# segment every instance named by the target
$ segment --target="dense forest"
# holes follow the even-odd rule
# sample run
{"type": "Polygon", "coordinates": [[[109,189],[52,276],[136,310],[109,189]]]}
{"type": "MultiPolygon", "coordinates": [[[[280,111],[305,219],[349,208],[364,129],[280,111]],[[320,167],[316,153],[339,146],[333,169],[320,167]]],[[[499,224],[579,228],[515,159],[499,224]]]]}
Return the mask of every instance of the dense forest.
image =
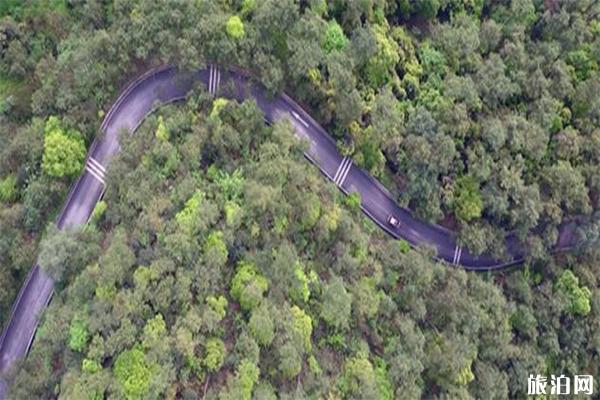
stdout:
{"type": "Polygon", "coordinates": [[[10,376],[13,398],[103,399],[110,398],[305,399],[524,398],[529,374],[600,374],[600,3],[596,1],[524,0],[165,0],[5,0],[0,2],[0,324],[5,324],[18,289],[38,256],[42,267],[56,279],[56,292],[28,357],[10,376]],[[184,104],[165,106],[146,120],[135,135],[122,134],[122,151],[108,167],[106,193],[86,227],[58,232],[53,223],[108,109],[128,82],[151,67],[169,63],[188,71],[210,62],[238,66],[249,71],[273,93],[287,91],[334,136],[341,151],[384,183],[400,203],[420,217],[458,231],[462,243],[476,253],[487,252],[502,257],[505,234],[515,231],[531,251],[525,266],[491,274],[468,273],[434,260],[431,248],[410,249],[406,243],[390,239],[359,211],[360,198],[344,196],[302,157],[305,144],[297,140],[288,122],[266,126],[256,103],[213,100],[202,86],[195,89],[184,104]],[[578,221],[577,246],[570,253],[551,255],[562,221],[578,221]]]}

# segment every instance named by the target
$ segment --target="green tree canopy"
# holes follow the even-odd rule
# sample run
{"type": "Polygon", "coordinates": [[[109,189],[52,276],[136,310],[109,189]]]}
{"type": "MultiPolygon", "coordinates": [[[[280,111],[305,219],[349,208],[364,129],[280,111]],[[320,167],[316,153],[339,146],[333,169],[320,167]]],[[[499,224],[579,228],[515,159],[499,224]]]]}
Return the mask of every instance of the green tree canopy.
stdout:
{"type": "Polygon", "coordinates": [[[466,176],[461,178],[456,182],[454,192],[454,207],[456,215],[459,219],[467,222],[480,217],[483,209],[483,201],[476,181],[470,177],[466,176]]]}
{"type": "Polygon", "coordinates": [[[312,347],[311,334],[312,336],[312,318],[303,310],[297,306],[292,306],[290,312],[291,310],[292,322],[292,328],[299,338],[303,344],[305,351],[310,351],[312,347]]]}
{"type": "Polygon", "coordinates": [[[375,25],[372,29],[377,45],[377,52],[370,59],[367,64],[366,69],[367,78],[370,84],[373,88],[377,88],[391,80],[393,73],[393,69],[400,60],[398,44],[388,34],[388,29],[380,25],[375,25]]]}
{"type": "Polygon", "coordinates": [[[18,196],[17,184],[16,177],[10,174],[0,180],[0,202],[4,202],[8,203],[14,201],[18,196]]]}
{"type": "Polygon", "coordinates": [[[555,286],[557,291],[565,296],[567,300],[567,310],[571,313],[577,315],[585,316],[589,314],[591,310],[591,291],[585,286],[581,287],[579,284],[579,278],[570,270],[565,270],[559,278],[555,286]]]}
{"type": "Polygon", "coordinates": [[[244,25],[242,21],[239,16],[234,15],[229,18],[226,24],[226,31],[229,36],[234,39],[238,39],[242,38],[245,34],[244,25]]]}
{"type": "Polygon", "coordinates": [[[64,129],[57,117],[52,116],[48,118],[45,126],[44,151],[42,165],[45,172],[50,175],[56,177],[71,177],[79,174],[83,166],[83,162],[85,158],[86,151],[83,140],[78,132],[64,129]]]}
{"type": "Polygon", "coordinates": [[[238,301],[243,309],[249,311],[253,309],[261,303],[264,293],[268,290],[269,286],[268,280],[257,272],[258,271],[253,263],[242,261],[238,265],[236,273],[232,280],[230,294],[231,292],[232,297],[238,301]]]}
{"type": "Polygon", "coordinates": [[[115,378],[121,387],[126,398],[131,399],[135,399],[140,398],[147,394],[153,375],[153,366],[148,363],[145,354],[139,346],[123,352],[117,357],[115,362],[114,371],[115,378]]]}
{"type": "Polygon", "coordinates": [[[347,46],[348,40],[345,35],[341,26],[334,19],[328,23],[322,43],[322,47],[327,53],[331,53],[333,51],[338,51],[342,50],[347,46]]]}
{"type": "Polygon", "coordinates": [[[162,141],[168,141],[170,136],[169,132],[166,126],[165,125],[162,115],[158,117],[158,121],[156,130],[155,134],[156,138],[162,141]]]}
{"type": "Polygon", "coordinates": [[[68,345],[72,350],[80,352],[85,349],[86,346],[89,339],[88,324],[87,319],[81,315],[77,315],[71,322],[69,330],[69,341],[68,345]]]}
{"type": "Polygon", "coordinates": [[[275,325],[271,314],[271,310],[263,304],[263,305],[253,309],[248,325],[251,333],[259,345],[264,346],[270,345],[275,336],[275,325]]]}
{"type": "Polygon", "coordinates": [[[343,282],[339,277],[335,277],[325,286],[324,290],[322,303],[321,316],[325,322],[334,328],[339,329],[348,328],[348,323],[350,316],[352,300],[352,296],[347,292],[343,282]]]}
{"type": "Polygon", "coordinates": [[[225,357],[225,344],[221,339],[217,338],[211,338],[206,341],[205,348],[205,356],[203,362],[206,367],[209,371],[215,371],[219,369],[223,364],[225,357]]]}

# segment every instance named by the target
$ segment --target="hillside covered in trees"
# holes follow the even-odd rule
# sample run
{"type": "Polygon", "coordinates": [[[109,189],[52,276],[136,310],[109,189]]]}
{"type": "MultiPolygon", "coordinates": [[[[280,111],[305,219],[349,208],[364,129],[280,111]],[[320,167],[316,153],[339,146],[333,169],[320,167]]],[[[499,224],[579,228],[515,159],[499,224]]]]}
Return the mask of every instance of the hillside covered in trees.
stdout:
{"type": "Polygon", "coordinates": [[[600,5],[597,1],[519,0],[378,0],[356,1],[231,0],[197,1],[8,0],[0,3],[0,324],[5,325],[18,289],[36,259],[57,281],[56,294],[44,317],[29,357],[9,376],[13,398],[196,398],[218,399],[332,398],[390,399],[435,398],[525,398],[528,374],[600,374],[600,5]],[[303,158],[303,145],[286,122],[267,127],[255,103],[214,100],[199,86],[185,103],[161,108],[132,136],[123,134],[121,152],[108,167],[106,193],[87,226],[59,233],[52,224],[108,109],[127,82],[154,65],[173,64],[186,71],[205,66],[209,61],[246,68],[273,93],[287,91],[332,134],[342,152],[383,182],[399,202],[420,217],[458,231],[462,243],[476,253],[487,251],[502,257],[505,234],[515,231],[531,251],[522,267],[491,274],[471,274],[435,261],[431,249],[410,249],[406,243],[389,239],[359,211],[359,197],[345,197],[303,158]],[[577,247],[567,254],[550,255],[562,221],[578,221],[577,247]]]}

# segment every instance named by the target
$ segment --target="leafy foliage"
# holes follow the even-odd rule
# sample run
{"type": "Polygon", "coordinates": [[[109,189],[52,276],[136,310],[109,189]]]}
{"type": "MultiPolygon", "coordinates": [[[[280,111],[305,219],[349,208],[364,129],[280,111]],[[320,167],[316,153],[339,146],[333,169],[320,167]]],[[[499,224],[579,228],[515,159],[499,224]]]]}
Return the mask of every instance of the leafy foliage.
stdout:
{"type": "Polygon", "coordinates": [[[330,325],[335,328],[348,328],[348,322],[350,317],[352,296],[345,289],[343,282],[340,278],[334,278],[325,288],[322,303],[321,317],[330,325]]]}
{"type": "Polygon", "coordinates": [[[170,136],[169,132],[164,123],[162,116],[159,116],[158,120],[158,124],[155,135],[157,139],[161,140],[162,141],[168,141],[170,136]]]}
{"type": "Polygon", "coordinates": [[[0,181],[0,201],[8,203],[14,201],[18,197],[17,184],[16,179],[14,175],[8,175],[0,181]]]}
{"type": "Polygon", "coordinates": [[[591,291],[586,287],[579,287],[579,279],[575,276],[571,270],[565,270],[559,278],[556,284],[556,290],[566,296],[568,300],[568,311],[574,314],[585,316],[589,314],[591,310],[591,306],[590,302],[591,298],[591,291]]]}
{"type": "Polygon", "coordinates": [[[217,338],[212,338],[207,340],[205,353],[204,364],[209,371],[213,371],[218,370],[222,366],[225,356],[225,347],[224,342],[217,338]]]}
{"type": "Polygon", "coordinates": [[[69,333],[69,341],[68,345],[72,350],[80,352],[85,349],[87,342],[89,338],[88,328],[87,326],[88,324],[85,318],[79,317],[75,317],[71,322],[69,333]]]}
{"type": "Polygon", "coordinates": [[[456,187],[454,195],[455,197],[455,211],[458,218],[467,222],[473,219],[480,217],[483,209],[483,201],[475,180],[469,177],[464,177],[456,183],[456,187]]]}
{"type": "Polygon", "coordinates": [[[571,376],[583,371],[598,377],[597,339],[599,282],[600,107],[598,2],[510,1],[255,1],[90,2],[56,0],[0,3],[0,308],[0,321],[5,322],[19,287],[39,253],[40,266],[57,279],[56,294],[36,335],[37,339],[10,389],[13,398],[323,398],[526,398],[526,370],[571,376]],[[121,153],[110,162],[105,195],[88,227],[75,232],[58,232],[50,228],[74,178],[82,169],[86,143],[91,143],[117,93],[147,65],[175,64],[181,71],[194,70],[211,62],[250,69],[270,92],[289,92],[333,137],[340,151],[379,179],[394,198],[422,218],[454,230],[472,254],[484,252],[503,258],[507,233],[529,254],[526,266],[490,275],[467,273],[433,262],[431,249],[412,249],[407,243],[392,241],[360,214],[360,195],[343,196],[302,158],[304,149],[285,122],[267,126],[254,101],[211,100],[202,87],[191,92],[184,104],[163,107],[133,134],[120,136],[121,153]],[[576,252],[549,254],[554,244],[570,239],[558,227],[570,221],[578,221],[576,252]]]}
{"type": "Polygon", "coordinates": [[[266,278],[259,274],[254,264],[242,261],[238,264],[237,271],[232,280],[230,293],[232,297],[238,301],[243,309],[248,311],[253,309],[261,303],[264,293],[268,290],[269,284],[266,278]]]}
{"type": "Polygon", "coordinates": [[[239,16],[234,15],[229,18],[226,25],[226,31],[229,36],[234,39],[241,39],[245,35],[244,26],[239,16]]]}
{"type": "Polygon", "coordinates": [[[138,398],[144,396],[148,391],[152,377],[152,368],[149,364],[143,351],[138,346],[120,353],[115,362],[114,373],[117,381],[122,388],[124,393],[127,398],[138,398]]]}
{"type": "Polygon", "coordinates": [[[328,23],[322,45],[323,49],[328,53],[330,53],[333,51],[341,51],[347,46],[348,40],[345,35],[341,26],[334,20],[333,20],[328,23]]]}
{"type": "Polygon", "coordinates": [[[86,152],[83,142],[79,135],[76,131],[65,131],[56,117],[51,117],[47,120],[45,128],[44,151],[42,166],[45,172],[52,176],[58,177],[62,177],[66,176],[71,177],[76,175],[81,171],[86,152]]]}

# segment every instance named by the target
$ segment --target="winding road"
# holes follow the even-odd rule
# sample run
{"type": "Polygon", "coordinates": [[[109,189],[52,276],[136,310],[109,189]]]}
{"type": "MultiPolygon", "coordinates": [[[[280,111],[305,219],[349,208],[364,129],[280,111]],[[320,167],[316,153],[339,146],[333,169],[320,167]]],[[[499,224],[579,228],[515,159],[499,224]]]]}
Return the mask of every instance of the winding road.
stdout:
{"type": "MultiPolygon", "coordinates": [[[[105,189],[105,173],[112,157],[119,152],[118,134],[123,128],[133,133],[148,115],[162,105],[185,99],[193,85],[201,81],[212,95],[242,101],[252,97],[263,112],[268,124],[284,118],[289,119],[299,137],[309,142],[305,156],[346,194],[356,191],[361,195],[361,210],[379,226],[394,238],[406,240],[412,246],[429,245],[437,250],[437,258],[469,270],[489,270],[507,267],[522,262],[527,252],[513,235],[506,237],[506,247],[510,257],[506,260],[500,260],[487,255],[476,256],[458,245],[456,234],[438,225],[428,223],[413,217],[410,211],[398,206],[387,190],[376,180],[346,157],[339,153],[333,140],[323,128],[294,101],[284,93],[271,98],[264,87],[253,81],[249,75],[234,69],[224,70],[212,65],[207,68],[191,73],[183,73],[171,66],[154,69],[139,77],[122,92],[105,117],[98,137],[91,146],[86,159],[84,171],[71,188],[57,222],[58,229],[85,224],[105,189]],[[394,216],[401,222],[396,228],[388,223],[389,216],[394,216]]],[[[2,379],[15,363],[25,357],[33,341],[40,315],[52,299],[54,282],[37,263],[29,273],[14,303],[9,320],[0,338],[0,400],[6,398],[8,387],[2,379]]],[[[561,251],[572,247],[574,239],[574,224],[565,224],[560,228],[559,239],[553,251],[561,251]]]]}

